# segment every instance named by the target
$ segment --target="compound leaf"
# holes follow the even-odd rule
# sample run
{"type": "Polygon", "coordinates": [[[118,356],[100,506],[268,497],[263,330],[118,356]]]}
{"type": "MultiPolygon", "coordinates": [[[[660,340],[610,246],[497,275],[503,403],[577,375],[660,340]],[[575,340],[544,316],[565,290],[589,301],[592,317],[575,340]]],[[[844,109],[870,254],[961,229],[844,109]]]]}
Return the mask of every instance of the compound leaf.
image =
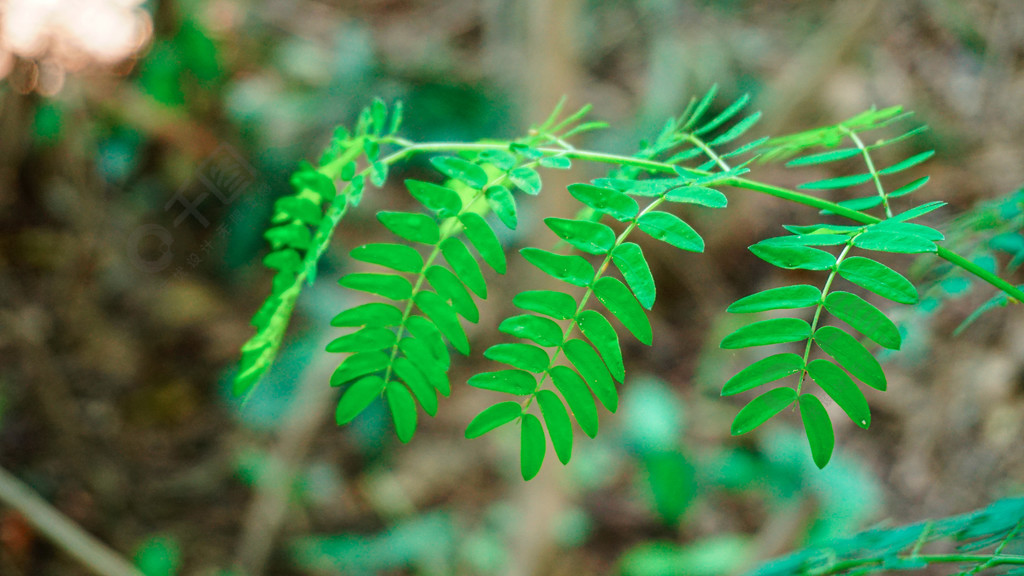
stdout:
{"type": "Polygon", "coordinates": [[[529,480],[536,476],[542,466],[546,449],[546,442],[542,426],[538,418],[531,414],[524,414],[521,423],[521,450],[520,454],[521,464],[521,473],[524,480],[529,480]]]}
{"type": "Polygon", "coordinates": [[[532,340],[542,346],[551,347],[561,344],[563,336],[562,328],[552,320],[538,316],[526,314],[508,318],[499,325],[500,332],[521,338],[532,340]]]}
{"type": "Polygon", "coordinates": [[[653,335],[650,323],[643,309],[626,286],[620,281],[612,277],[605,276],[595,281],[592,287],[594,294],[603,305],[643,344],[651,345],[653,341],[653,335]]]}
{"type": "Polygon", "coordinates": [[[406,278],[396,275],[372,273],[352,273],[341,278],[340,285],[351,289],[375,294],[393,300],[406,300],[412,295],[412,285],[406,278]]]}
{"type": "Polygon", "coordinates": [[[505,274],[507,265],[504,250],[494,232],[481,215],[474,212],[468,212],[458,217],[465,228],[465,234],[485,262],[493,269],[500,274],[505,274]]]}
{"type": "Polygon", "coordinates": [[[750,251],[758,257],[778,267],[786,269],[827,270],[835,266],[836,258],[832,254],[822,250],[804,246],[782,246],[775,244],[758,243],[749,247],[750,251]]]}
{"type": "Polygon", "coordinates": [[[876,294],[902,304],[914,304],[918,302],[919,298],[918,292],[912,283],[903,276],[885,265],[870,259],[861,257],[851,257],[846,259],[840,264],[838,272],[841,277],[876,294]]]}
{"type": "Polygon", "coordinates": [[[463,242],[458,237],[449,237],[440,243],[440,249],[451,268],[472,292],[482,299],[487,299],[487,286],[479,265],[463,242]]]}
{"type": "Polygon", "coordinates": [[[721,396],[729,396],[744,392],[766,383],[775,381],[801,371],[804,367],[803,357],[793,353],[782,353],[766,357],[752,364],[739,372],[727,381],[723,387],[721,396]]]}
{"type": "Polygon", "coordinates": [[[841,368],[826,359],[815,359],[808,363],[807,369],[808,373],[814,380],[847,414],[854,423],[865,429],[869,427],[871,418],[869,407],[866,399],[856,384],[841,368]]]}
{"type": "Polygon", "coordinates": [[[435,184],[411,179],[406,179],[405,184],[411,195],[418,201],[442,218],[455,217],[462,209],[462,202],[459,195],[455,190],[435,184]]]}
{"type": "Polygon", "coordinates": [[[596,405],[584,381],[575,371],[565,366],[560,365],[552,367],[549,373],[554,384],[565,400],[581,428],[589,437],[594,438],[598,431],[599,426],[596,405]]]}
{"type": "Polygon", "coordinates": [[[883,391],[887,389],[887,381],[883,370],[878,362],[870,352],[855,338],[839,328],[832,326],[825,326],[820,328],[815,332],[814,339],[818,346],[854,376],[873,388],[883,391]]]}
{"type": "Polygon", "coordinates": [[[573,442],[573,432],[568,412],[560,398],[553,392],[549,390],[540,390],[536,397],[546,424],[554,449],[559,460],[563,464],[568,464],[571,458],[573,442]]]}
{"type": "Polygon", "coordinates": [[[611,376],[602,359],[594,349],[584,341],[579,339],[572,339],[565,342],[563,348],[566,356],[586,382],[594,395],[610,412],[614,413],[618,406],[618,394],[611,376]]]}
{"type": "Polygon", "coordinates": [[[737,349],[742,348],[799,341],[804,340],[810,336],[810,325],[804,320],[796,318],[777,318],[757,322],[741,327],[724,338],[719,346],[724,349],[737,349]]]}
{"type": "Polygon", "coordinates": [[[411,393],[404,385],[393,381],[386,389],[386,395],[398,438],[404,443],[409,442],[414,434],[417,424],[417,414],[416,405],[411,393]]]}
{"type": "Polygon", "coordinates": [[[731,435],[741,435],[750,432],[792,404],[797,398],[797,394],[793,388],[781,387],[769,391],[757,397],[751,401],[738,412],[731,426],[731,435]]]}
{"type": "Polygon", "coordinates": [[[347,424],[366,408],[373,400],[380,396],[385,386],[384,379],[376,375],[370,375],[362,378],[351,385],[342,396],[338,404],[335,415],[337,425],[347,424]]]}
{"type": "Polygon", "coordinates": [[[832,425],[826,410],[819,399],[812,394],[802,394],[799,398],[799,405],[801,417],[809,444],[813,460],[819,469],[823,469],[830,460],[834,447],[834,434],[832,425]]]}
{"type": "Polygon", "coordinates": [[[537,383],[535,377],[526,371],[517,369],[504,370],[480,373],[469,378],[467,384],[477,388],[517,395],[527,395],[533,393],[537,383]]]}
{"type": "Polygon", "coordinates": [[[473,419],[466,428],[465,435],[466,439],[472,439],[481,436],[494,429],[510,422],[520,417],[522,413],[522,409],[519,403],[512,401],[506,401],[491,406],[484,410],[473,419]]]}
{"type": "Polygon", "coordinates": [[[741,298],[728,307],[727,311],[733,313],[753,313],[779,309],[797,309],[817,305],[821,300],[822,294],[819,288],[809,285],[795,285],[769,289],[741,298]]]}
{"type": "Polygon", "coordinates": [[[589,254],[604,255],[611,249],[615,242],[616,236],[613,230],[606,225],[597,222],[549,217],[544,220],[545,224],[560,238],[564,240],[574,247],[589,254]]]}
{"type": "Polygon", "coordinates": [[[612,259],[640,304],[646,309],[650,310],[655,300],[656,292],[655,283],[648,264],[639,245],[631,242],[625,242],[616,247],[612,253],[612,259]]]}
{"type": "Polygon", "coordinates": [[[562,320],[571,318],[576,314],[577,306],[576,300],[568,294],[560,292],[545,290],[538,290],[534,291],[525,291],[518,294],[513,298],[513,304],[527,310],[562,320]]]}
{"type": "Polygon", "coordinates": [[[522,343],[504,343],[492,346],[484,352],[484,356],[491,360],[504,363],[520,369],[535,373],[543,373],[549,368],[550,358],[544,350],[536,346],[522,343]]]}
{"type": "Polygon", "coordinates": [[[859,331],[869,338],[885,348],[897,350],[901,347],[901,339],[898,328],[880,310],[857,295],[847,292],[837,291],[829,294],[824,301],[825,308],[831,313],[859,331]]]}
{"type": "Polygon", "coordinates": [[[612,326],[606,318],[598,312],[593,310],[586,310],[577,315],[577,323],[583,334],[587,337],[603,358],[612,376],[620,382],[624,381],[625,373],[620,344],[617,334],[612,326]]]}
{"type": "Polygon", "coordinates": [[[666,212],[652,211],[645,214],[638,219],[638,227],[650,236],[683,250],[695,252],[704,252],[705,243],[699,234],[688,224],[674,215],[666,212]]]}
{"type": "Polygon", "coordinates": [[[579,255],[563,255],[532,247],[528,247],[520,250],[525,259],[542,271],[556,279],[574,285],[584,287],[590,284],[594,276],[593,266],[579,255]]]}
{"type": "Polygon", "coordinates": [[[382,211],[377,214],[378,220],[391,232],[406,240],[431,245],[436,245],[440,238],[440,229],[435,219],[428,215],[420,213],[382,211]]]}
{"type": "Polygon", "coordinates": [[[575,183],[568,186],[569,193],[579,201],[599,212],[607,214],[620,221],[627,221],[637,216],[639,212],[639,206],[633,198],[615,190],[583,183],[575,183]]]}

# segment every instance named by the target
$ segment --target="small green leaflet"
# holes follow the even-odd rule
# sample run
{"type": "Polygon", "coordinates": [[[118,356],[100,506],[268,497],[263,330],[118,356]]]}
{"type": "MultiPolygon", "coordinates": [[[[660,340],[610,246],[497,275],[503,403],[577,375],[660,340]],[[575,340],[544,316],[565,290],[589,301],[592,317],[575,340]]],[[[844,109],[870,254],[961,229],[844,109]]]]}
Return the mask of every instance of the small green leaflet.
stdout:
{"type": "Polygon", "coordinates": [[[550,217],[544,220],[545,224],[560,238],[564,240],[574,247],[589,254],[604,255],[611,249],[615,242],[616,236],[613,230],[606,225],[597,222],[550,217]]]}
{"type": "Polygon", "coordinates": [[[386,389],[387,401],[392,414],[397,436],[404,443],[409,442],[414,434],[417,424],[417,414],[416,405],[411,393],[405,386],[396,382],[391,382],[386,389]]]}
{"type": "Polygon", "coordinates": [[[639,302],[645,309],[650,310],[654,303],[656,295],[655,283],[648,264],[639,245],[631,242],[625,242],[616,247],[612,253],[612,260],[623,276],[627,284],[633,292],[639,302]]]}
{"type": "Polygon", "coordinates": [[[312,235],[309,229],[303,224],[299,222],[292,222],[292,223],[271,228],[264,233],[264,237],[270,244],[273,250],[278,250],[284,247],[291,247],[301,251],[308,249],[312,239],[312,235]]]}
{"type": "Polygon", "coordinates": [[[518,188],[527,194],[532,195],[536,195],[541,191],[542,183],[540,176],[535,170],[527,166],[523,166],[515,169],[508,173],[509,180],[518,188]]]}
{"type": "Polygon", "coordinates": [[[815,165],[841,160],[862,154],[858,148],[846,148],[814,154],[796,158],[786,163],[786,167],[795,167],[815,165]]]}
{"type": "Polygon", "coordinates": [[[613,414],[618,408],[618,394],[611,376],[602,359],[594,349],[584,341],[579,339],[572,339],[564,342],[563,349],[567,357],[588,385],[596,398],[613,414]]]}
{"type": "Polygon", "coordinates": [[[405,278],[397,275],[368,273],[354,273],[343,276],[339,282],[342,286],[352,289],[379,295],[392,300],[404,300],[410,298],[412,291],[412,284],[405,278]]]}
{"type": "Polygon", "coordinates": [[[947,203],[942,201],[932,201],[908,210],[894,216],[891,220],[894,221],[906,222],[922,216],[947,205],[947,203]]]}
{"type": "Polygon", "coordinates": [[[432,354],[428,346],[422,340],[415,338],[403,338],[399,343],[399,349],[416,367],[423,375],[431,386],[444,396],[449,396],[451,391],[450,383],[448,379],[446,366],[432,354]]]}
{"type": "Polygon", "coordinates": [[[625,222],[637,216],[639,212],[639,206],[635,200],[630,197],[615,190],[582,183],[575,183],[568,186],[569,193],[579,201],[599,212],[608,214],[617,220],[625,222]]]}
{"type": "Polygon", "coordinates": [[[489,179],[485,171],[479,166],[463,159],[452,156],[439,156],[431,158],[431,162],[439,172],[447,176],[465,183],[474,189],[481,190],[487,185],[489,179]]]}
{"type": "Polygon", "coordinates": [[[828,311],[883,347],[898,351],[901,345],[901,339],[898,328],[877,308],[855,294],[840,291],[829,293],[824,302],[824,306],[828,311]]]}
{"type": "Polygon", "coordinates": [[[883,370],[878,362],[868,350],[855,338],[839,328],[832,326],[825,326],[818,329],[814,335],[814,340],[818,347],[831,356],[844,368],[866,384],[878,390],[884,391],[887,387],[887,381],[883,370]]]}
{"type": "Polygon", "coordinates": [[[805,320],[794,318],[778,318],[756,322],[742,327],[723,338],[720,347],[726,349],[737,349],[747,347],[794,342],[804,340],[810,336],[810,326],[805,320]]]}
{"type": "Polygon", "coordinates": [[[624,382],[625,372],[619,339],[613,327],[603,315],[593,310],[586,310],[577,315],[577,323],[583,333],[600,354],[604,360],[610,372],[615,379],[620,382],[624,382]]]}
{"type": "Polygon", "coordinates": [[[516,156],[504,150],[485,150],[477,154],[476,160],[483,163],[492,165],[504,171],[512,169],[517,163],[516,156]]]}
{"type": "Polygon", "coordinates": [[[896,164],[883,169],[878,172],[879,175],[885,175],[894,174],[903,171],[919,164],[929,159],[935,154],[935,150],[931,150],[914,155],[896,164]]]}
{"type": "Polygon", "coordinates": [[[498,427],[508,423],[520,417],[522,409],[519,403],[511,401],[507,401],[491,406],[484,410],[473,419],[467,427],[464,435],[468,439],[476,438],[498,427]]]}
{"type": "Polygon", "coordinates": [[[808,363],[807,370],[812,379],[843,409],[855,424],[865,429],[870,426],[871,416],[867,401],[863,394],[852,379],[840,368],[828,360],[816,359],[808,363]]]}
{"type": "Polygon", "coordinates": [[[577,286],[585,287],[590,284],[594,276],[593,266],[583,258],[577,255],[561,255],[538,248],[528,247],[520,250],[525,259],[542,271],[556,279],[577,286]]]}
{"type": "Polygon", "coordinates": [[[912,283],[903,276],[885,265],[870,259],[861,257],[851,257],[846,259],[840,264],[838,272],[841,277],[874,293],[899,303],[911,305],[917,303],[919,299],[918,292],[912,283]]]}
{"type": "Polygon", "coordinates": [[[678,203],[689,203],[714,208],[723,208],[727,206],[727,197],[719,191],[709,188],[697,186],[683,186],[669,191],[664,195],[665,200],[678,203]]]}
{"type": "Polygon", "coordinates": [[[357,378],[371,374],[384,369],[390,360],[390,355],[380,351],[373,351],[363,353],[353,354],[349,356],[336,368],[331,377],[330,382],[331,387],[337,387],[357,378]]]}
{"type": "Polygon", "coordinates": [[[331,325],[337,327],[352,327],[373,324],[377,326],[396,326],[401,323],[402,311],[390,304],[373,302],[361,305],[345,310],[334,317],[331,321],[331,325]]]}
{"type": "Polygon", "coordinates": [[[525,291],[518,294],[513,298],[513,304],[527,310],[562,320],[571,318],[576,315],[577,305],[576,300],[571,296],[565,293],[545,290],[525,291]]]}
{"type": "Polygon", "coordinates": [[[566,157],[550,157],[541,158],[539,162],[541,166],[548,168],[559,169],[567,169],[571,168],[571,160],[566,157]]]}
{"type": "Polygon", "coordinates": [[[683,250],[695,252],[704,252],[705,243],[698,233],[688,224],[674,215],[666,212],[652,211],[641,216],[638,220],[638,227],[650,236],[683,250]]]}
{"type": "Polygon", "coordinates": [[[571,458],[573,441],[573,432],[567,409],[555,393],[549,390],[540,390],[536,396],[557,456],[561,464],[568,464],[571,458]]]}
{"type": "Polygon", "coordinates": [[[797,188],[801,189],[822,190],[827,190],[843,188],[858,185],[866,182],[872,178],[871,174],[867,173],[865,174],[856,174],[816,181],[799,185],[797,188]]]}
{"type": "Polygon", "coordinates": [[[701,135],[712,131],[720,126],[737,114],[748,103],[751,98],[750,93],[743,93],[737,100],[732,103],[724,110],[711,120],[699,128],[694,131],[694,135],[701,135]]]}
{"type": "Polygon", "coordinates": [[[651,345],[653,341],[653,335],[651,326],[645,312],[629,290],[621,281],[609,276],[605,276],[595,281],[592,287],[594,293],[600,302],[643,344],[651,345]]]}
{"type": "Polygon", "coordinates": [[[782,353],[769,356],[754,363],[739,372],[727,381],[723,387],[721,395],[726,396],[738,394],[757,387],[766,383],[778,380],[799,372],[804,368],[803,357],[793,353],[782,353]]]}
{"type": "Polygon", "coordinates": [[[462,354],[468,355],[470,350],[468,339],[454,310],[448,306],[442,297],[435,292],[421,291],[415,295],[414,300],[417,305],[435,325],[449,342],[462,354]]]}
{"type": "Polygon", "coordinates": [[[274,205],[274,222],[287,222],[293,220],[298,220],[307,225],[315,226],[319,223],[323,216],[321,209],[318,205],[308,198],[293,196],[286,196],[277,200],[274,205]]]}
{"type": "Polygon", "coordinates": [[[495,213],[500,221],[508,228],[512,230],[516,229],[518,224],[516,204],[514,198],[509,190],[502,186],[491,186],[486,189],[485,196],[491,208],[495,213]]]}
{"type": "Polygon", "coordinates": [[[499,331],[517,337],[531,340],[542,346],[549,347],[556,346],[562,343],[563,333],[561,327],[551,319],[533,315],[517,315],[504,320],[499,326],[499,331]]]}
{"type": "Polygon", "coordinates": [[[517,395],[528,395],[534,393],[537,383],[535,377],[523,370],[515,369],[479,373],[469,378],[467,382],[471,387],[517,395]]]}
{"type": "Polygon", "coordinates": [[[755,398],[738,412],[731,426],[731,435],[741,435],[750,432],[792,404],[797,398],[797,394],[793,388],[781,387],[769,391],[755,398]]]}
{"type": "Polygon", "coordinates": [[[269,253],[263,260],[263,264],[267,267],[275,270],[296,271],[302,266],[302,259],[296,250],[290,249],[285,249],[269,253]]]}
{"type": "Polygon", "coordinates": [[[549,368],[550,358],[544,350],[536,346],[520,343],[505,343],[492,346],[484,352],[484,356],[491,360],[507,364],[520,369],[535,373],[543,373],[549,368]]]}
{"type": "Polygon", "coordinates": [[[931,241],[916,235],[884,230],[871,229],[853,238],[854,246],[861,249],[894,253],[905,253],[909,254],[937,252],[937,246],[931,241]]]}
{"type": "Polygon", "coordinates": [[[394,372],[408,387],[427,414],[433,417],[437,412],[438,407],[437,392],[426,376],[408,357],[398,357],[393,363],[394,372]]]}
{"type": "Polygon", "coordinates": [[[783,246],[833,246],[847,244],[851,238],[846,235],[817,233],[819,234],[804,234],[790,235],[770,238],[760,241],[758,245],[783,246]]]}
{"type": "Polygon", "coordinates": [[[394,332],[388,328],[372,327],[367,327],[350,334],[345,335],[335,339],[326,346],[326,351],[332,353],[350,352],[350,353],[376,351],[393,346],[396,338],[394,332]]]}
{"type": "Polygon", "coordinates": [[[337,425],[347,424],[366,408],[372,401],[380,396],[384,389],[384,379],[375,375],[365,377],[357,381],[348,388],[342,396],[338,404],[335,415],[337,425]]]}
{"type": "Polygon", "coordinates": [[[826,410],[819,399],[812,394],[802,394],[799,398],[799,406],[801,417],[812,455],[813,460],[819,469],[823,469],[830,460],[834,447],[834,434],[832,425],[826,410]]]}
{"type": "Polygon", "coordinates": [[[407,318],[406,323],[406,327],[413,336],[424,344],[429,347],[430,354],[447,370],[450,366],[450,358],[448,349],[440,331],[436,325],[425,317],[417,315],[412,315],[407,318]]]}
{"type": "Polygon", "coordinates": [[[521,423],[521,449],[520,453],[521,463],[521,473],[524,480],[529,480],[536,476],[542,465],[546,449],[546,442],[542,426],[538,418],[531,414],[524,414],[521,423]]]}
{"type": "Polygon", "coordinates": [[[725,132],[721,134],[709,142],[708,146],[713,147],[720,146],[734,140],[743,134],[751,127],[758,122],[762,115],[762,111],[758,111],[741,120],[735,124],[725,132]]]}
{"type": "Polygon", "coordinates": [[[468,212],[458,217],[464,226],[466,236],[486,263],[499,274],[505,274],[507,265],[504,250],[496,235],[484,218],[475,212],[468,212]]]}
{"type": "Polygon", "coordinates": [[[914,192],[925,185],[930,180],[930,176],[926,176],[917,179],[907,184],[896,189],[889,194],[889,198],[896,198],[908,195],[914,192]]]}
{"type": "Polygon", "coordinates": [[[449,237],[439,244],[441,252],[454,272],[466,285],[472,292],[482,299],[487,299],[487,286],[479,265],[461,239],[454,237],[449,237]]]}
{"type": "Polygon", "coordinates": [[[821,290],[811,285],[794,285],[770,289],[747,296],[738,300],[728,307],[727,311],[733,313],[753,313],[779,309],[797,309],[817,305],[821,300],[821,290]]]}
{"type": "Polygon", "coordinates": [[[440,238],[440,229],[434,218],[425,214],[415,213],[380,211],[377,215],[378,220],[390,231],[406,240],[431,245],[436,245],[440,238]]]}
{"type": "Polygon", "coordinates": [[[788,269],[827,270],[832,268],[836,262],[835,256],[823,250],[804,246],[783,246],[772,244],[757,243],[749,247],[750,251],[759,258],[781,268],[788,269]]]}
{"type": "Polygon", "coordinates": [[[425,276],[437,293],[445,299],[450,301],[455,312],[471,322],[475,323],[479,321],[479,311],[473,299],[462,282],[449,269],[433,264],[426,269],[425,276]]]}
{"type": "Polygon", "coordinates": [[[594,438],[598,432],[599,426],[596,405],[591,394],[582,378],[575,371],[565,366],[559,365],[551,368],[549,373],[553,382],[565,400],[581,428],[590,438],[594,438]]]}
{"type": "Polygon", "coordinates": [[[462,202],[457,192],[446,187],[426,182],[408,179],[405,184],[411,195],[418,201],[442,218],[455,217],[462,209],[462,202]]]}
{"type": "Polygon", "coordinates": [[[349,253],[353,259],[390,268],[402,272],[417,273],[423,268],[423,258],[417,251],[408,245],[389,243],[371,243],[356,247],[349,253]]]}

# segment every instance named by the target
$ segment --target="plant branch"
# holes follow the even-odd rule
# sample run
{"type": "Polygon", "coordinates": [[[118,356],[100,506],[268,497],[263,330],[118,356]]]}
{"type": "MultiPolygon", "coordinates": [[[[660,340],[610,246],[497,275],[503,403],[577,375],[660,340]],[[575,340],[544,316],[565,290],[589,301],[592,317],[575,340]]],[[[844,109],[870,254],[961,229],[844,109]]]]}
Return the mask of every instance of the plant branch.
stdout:
{"type": "Polygon", "coordinates": [[[102,542],[89,534],[43,499],[30,488],[5,469],[0,466],[0,500],[23,515],[28,522],[45,537],[90,569],[93,573],[103,576],[144,576],[141,572],[122,556],[102,542]]]}

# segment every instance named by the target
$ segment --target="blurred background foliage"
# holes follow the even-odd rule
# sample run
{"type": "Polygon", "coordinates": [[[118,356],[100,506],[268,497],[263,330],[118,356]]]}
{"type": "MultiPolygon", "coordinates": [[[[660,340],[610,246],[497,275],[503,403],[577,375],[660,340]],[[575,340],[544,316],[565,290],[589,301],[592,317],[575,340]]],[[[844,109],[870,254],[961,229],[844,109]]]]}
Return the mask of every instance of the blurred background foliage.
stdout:
{"type": "MultiPolygon", "coordinates": [[[[329,421],[336,393],[326,385],[336,360],[323,353],[331,316],[355,301],[332,282],[345,270],[347,247],[378,237],[374,210],[408,203],[397,182],[427,169],[421,159],[402,167],[342,225],[317,285],[304,293],[283,353],[258,395],[242,410],[227,387],[251,317],[269,288],[261,237],[271,206],[299,161],[316,158],[338,123],[348,125],[373,96],[405,101],[405,135],[413,139],[476,139],[520,134],[565,95],[573,106],[588,102],[613,129],[588,136],[587,145],[628,153],[715,81],[727,97],[749,90],[766,118],[757,136],[795,131],[842,119],[871,106],[903,105],[932,127],[922,144],[938,149],[925,196],[952,204],[932,222],[993,266],[1014,272],[1022,260],[1020,189],[1024,174],[1024,5],[1015,0],[847,0],[843,2],[611,0],[156,0],[0,1],[0,443],[0,461],[73,520],[131,558],[147,575],[208,574],[527,574],[734,574],[780,553],[866,528],[962,512],[1021,490],[1024,477],[1024,324],[1019,306],[984,316],[954,339],[951,332],[992,293],[919,261],[917,279],[932,279],[931,299],[901,317],[916,338],[889,361],[890,390],[868,398],[876,414],[869,432],[839,424],[837,456],[825,472],[815,470],[793,417],[738,439],[727,434],[735,405],[718,397],[720,385],[748,359],[716,347],[735,321],[721,312],[735,297],[779,284],[778,273],[746,252],[746,246],[810,215],[773,199],[733,194],[729,210],[698,224],[709,245],[706,257],[685,259],[652,245],[649,256],[662,289],[654,312],[655,346],[627,348],[628,379],[619,415],[602,418],[610,431],[580,446],[569,468],[549,463],[534,482],[520,481],[514,430],[467,442],[461,431],[489,399],[460,386],[408,446],[397,443],[384,410],[372,408],[343,430],[329,421]],[[236,186],[231,197],[209,182],[228,174],[236,186]],[[1000,231],[993,245],[976,241],[978,230],[1000,231]]],[[[0,508],[0,574],[83,575],[86,570],[41,538],[14,511],[0,508]]],[[[564,185],[601,175],[586,168],[550,176],[509,247],[542,233],[540,215],[565,215],[564,185]]],[[[537,278],[515,267],[470,337],[491,344],[513,293],[537,278]]],[[[765,168],[759,177],[791,187],[801,176],[765,168]]],[[[475,356],[454,373],[456,383],[478,368],[475,356]]]]}

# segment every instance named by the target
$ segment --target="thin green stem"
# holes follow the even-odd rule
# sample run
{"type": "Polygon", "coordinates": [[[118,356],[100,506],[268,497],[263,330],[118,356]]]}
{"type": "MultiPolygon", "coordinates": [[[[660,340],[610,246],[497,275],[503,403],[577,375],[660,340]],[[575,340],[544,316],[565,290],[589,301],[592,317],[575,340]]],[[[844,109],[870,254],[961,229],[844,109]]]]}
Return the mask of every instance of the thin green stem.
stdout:
{"type": "Polygon", "coordinates": [[[724,171],[728,171],[731,169],[726,162],[709,146],[700,138],[690,133],[686,136],[686,140],[693,144],[700,149],[724,171]]]}
{"type": "Polygon", "coordinates": [[[801,392],[802,386],[807,375],[807,366],[814,338],[813,336],[817,328],[824,305],[824,302],[830,290],[832,284],[838,272],[839,267],[853,246],[853,238],[851,238],[837,258],[835,265],[830,273],[822,290],[821,299],[816,307],[810,329],[810,334],[808,337],[803,356],[803,366],[796,389],[798,396],[801,392]]]}
{"type": "Polygon", "coordinates": [[[851,138],[861,152],[865,160],[866,165],[873,180],[878,194],[881,198],[887,218],[892,218],[893,215],[885,192],[878,173],[871,157],[868,149],[854,131],[841,126],[839,128],[851,138]]]}

